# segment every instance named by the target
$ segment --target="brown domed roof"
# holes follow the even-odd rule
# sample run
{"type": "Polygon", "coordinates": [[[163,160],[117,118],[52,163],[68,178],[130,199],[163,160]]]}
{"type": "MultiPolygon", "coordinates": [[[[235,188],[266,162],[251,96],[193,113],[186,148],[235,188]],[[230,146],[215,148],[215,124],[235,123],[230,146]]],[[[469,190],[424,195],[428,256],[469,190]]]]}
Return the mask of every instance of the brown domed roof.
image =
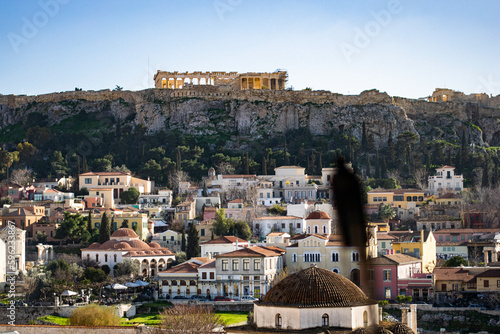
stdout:
{"type": "Polygon", "coordinates": [[[119,242],[114,245],[113,246],[114,249],[132,249],[132,248],[127,242],[121,241],[123,242],[119,242]]]}
{"type": "Polygon", "coordinates": [[[97,243],[99,242],[95,242],[93,243],[87,248],[91,249],[95,249],[100,248],[101,244],[97,243]]]}
{"type": "Polygon", "coordinates": [[[144,249],[148,250],[151,248],[146,243],[140,240],[136,239],[137,240],[130,240],[126,242],[130,245],[131,245],[132,248],[140,249],[144,249]]]}
{"type": "Polygon", "coordinates": [[[345,307],[377,304],[377,301],[368,298],[359,287],[343,276],[327,270],[315,267],[311,267],[288,276],[271,289],[258,304],[263,305],[283,306],[292,307],[345,307]]]}
{"type": "Polygon", "coordinates": [[[150,242],[149,245],[149,247],[154,248],[161,248],[161,247],[158,243],[154,242],[150,242]]]}
{"type": "Polygon", "coordinates": [[[390,331],[394,334],[415,334],[413,330],[409,327],[401,323],[396,323],[396,324],[390,327],[390,331]]]}
{"type": "Polygon", "coordinates": [[[132,229],[126,228],[119,228],[110,236],[113,237],[123,237],[138,238],[138,236],[132,229]]]}
{"type": "Polygon", "coordinates": [[[311,213],[310,213],[306,219],[306,220],[311,219],[331,219],[326,212],[322,211],[315,211],[311,213]]]}

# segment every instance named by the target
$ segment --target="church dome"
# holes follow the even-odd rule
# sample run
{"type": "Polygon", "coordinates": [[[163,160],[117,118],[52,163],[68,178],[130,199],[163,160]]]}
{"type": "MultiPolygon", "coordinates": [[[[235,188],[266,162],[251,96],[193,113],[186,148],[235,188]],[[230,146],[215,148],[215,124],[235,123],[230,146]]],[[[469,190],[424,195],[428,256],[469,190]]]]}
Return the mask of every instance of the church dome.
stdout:
{"type": "Polygon", "coordinates": [[[110,236],[113,238],[125,237],[134,238],[138,238],[138,236],[132,229],[126,228],[119,228],[110,236]]]}
{"type": "Polygon", "coordinates": [[[149,245],[149,247],[154,248],[161,248],[161,247],[158,243],[154,242],[150,242],[149,245]]]}
{"type": "Polygon", "coordinates": [[[313,219],[331,219],[326,212],[322,211],[315,211],[311,213],[310,213],[306,219],[306,220],[313,219]]]}
{"type": "Polygon", "coordinates": [[[282,280],[268,292],[258,304],[265,305],[296,307],[347,307],[377,304],[377,302],[368,298],[359,287],[349,280],[341,275],[327,270],[315,267],[311,267],[290,275],[282,280]]]}
{"type": "Polygon", "coordinates": [[[100,248],[101,245],[97,242],[92,243],[88,248],[91,249],[96,249],[100,248]]]}

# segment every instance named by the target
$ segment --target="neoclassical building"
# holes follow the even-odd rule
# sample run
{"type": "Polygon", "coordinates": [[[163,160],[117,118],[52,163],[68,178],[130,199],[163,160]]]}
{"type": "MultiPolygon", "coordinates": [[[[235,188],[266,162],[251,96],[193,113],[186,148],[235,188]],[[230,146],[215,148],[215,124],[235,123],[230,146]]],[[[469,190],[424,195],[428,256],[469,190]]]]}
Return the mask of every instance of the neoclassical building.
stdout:
{"type": "Polygon", "coordinates": [[[26,230],[23,230],[12,225],[9,225],[0,229],[0,238],[5,244],[5,257],[0,261],[0,265],[3,266],[5,271],[9,272],[11,268],[7,269],[6,267],[9,262],[8,260],[8,256],[14,256],[14,264],[15,268],[14,272],[16,275],[21,272],[25,273],[26,271],[25,261],[26,255],[26,230]],[[11,239],[13,235],[14,239],[11,239]]]}
{"type": "Polygon", "coordinates": [[[140,264],[140,272],[144,276],[155,276],[158,272],[168,268],[175,259],[175,254],[166,248],[162,248],[159,244],[152,242],[148,244],[140,240],[138,236],[132,229],[124,228],[120,228],[111,235],[110,239],[102,244],[96,243],[91,244],[88,248],[82,249],[82,259],[94,260],[101,266],[108,265],[113,273],[114,266],[118,263],[122,263],[126,258],[137,262],[140,264]]]}
{"type": "Polygon", "coordinates": [[[352,329],[378,325],[378,302],[370,299],[354,284],[346,278],[331,271],[312,266],[286,277],[271,289],[261,300],[254,303],[254,323],[259,328],[264,328],[290,330],[299,330],[318,327],[330,327],[352,329]]]}

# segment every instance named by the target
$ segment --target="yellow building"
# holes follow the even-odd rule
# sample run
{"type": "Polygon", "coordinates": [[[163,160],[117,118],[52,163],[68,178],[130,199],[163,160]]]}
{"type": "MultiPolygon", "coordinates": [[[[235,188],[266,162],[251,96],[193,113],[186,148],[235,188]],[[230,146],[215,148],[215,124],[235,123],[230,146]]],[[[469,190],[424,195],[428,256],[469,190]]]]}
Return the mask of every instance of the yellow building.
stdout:
{"type": "Polygon", "coordinates": [[[432,232],[433,231],[425,231],[421,230],[420,232],[404,232],[406,233],[389,232],[389,234],[398,238],[392,241],[392,247],[395,253],[407,254],[413,256],[422,260],[422,271],[426,273],[432,273],[433,270],[436,264],[436,241],[432,232]]]}
{"type": "Polygon", "coordinates": [[[186,201],[181,203],[176,206],[175,219],[183,221],[192,220],[196,217],[195,205],[195,201],[191,200],[190,201],[186,201]]]}
{"type": "Polygon", "coordinates": [[[462,203],[462,196],[458,194],[448,193],[434,199],[436,205],[461,205],[462,203]]]}
{"type": "Polygon", "coordinates": [[[99,229],[101,222],[103,213],[105,212],[111,224],[111,232],[115,231],[122,227],[122,225],[125,220],[128,221],[128,228],[133,229],[138,236],[140,240],[146,240],[150,233],[148,225],[148,218],[147,214],[143,213],[134,212],[112,211],[103,211],[99,213],[92,213],[91,216],[92,228],[96,228],[99,229]]]}
{"type": "Polygon", "coordinates": [[[397,208],[408,209],[408,204],[414,205],[418,207],[424,203],[424,192],[420,190],[416,189],[387,189],[377,188],[372,190],[367,193],[367,205],[378,205],[382,204],[387,205],[387,204],[397,208]]]}

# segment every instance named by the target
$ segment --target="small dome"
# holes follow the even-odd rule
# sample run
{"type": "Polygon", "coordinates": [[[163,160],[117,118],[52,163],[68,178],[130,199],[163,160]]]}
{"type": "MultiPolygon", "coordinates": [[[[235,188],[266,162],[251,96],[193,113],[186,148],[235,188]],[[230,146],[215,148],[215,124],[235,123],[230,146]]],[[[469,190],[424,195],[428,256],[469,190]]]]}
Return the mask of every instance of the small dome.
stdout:
{"type": "Polygon", "coordinates": [[[137,240],[130,240],[126,242],[130,245],[131,245],[132,248],[137,249],[145,249],[147,250],[151,248],[144,242],[140,240],[136,239],[137,240]]]}
{"type": "Polygon", "coordinates": [[[390,327],[390,331],[394,334],[415,334],[413,330],[407,326],[401,323],[396,323],[396,324],[390,327]]]}
{"type": "Polygon", "coordinates": [[[87,248],[92,249],[96,249],[100,247],[102,245],[97,242],[95,242],[93,243],[87,248]]]}
{"type": "Polygon", "coordinates": [[[306,220],[313,219],[331,219],[326,212],[322,211],[315,211],[311,213],[310,213],[306,219],[306,220]]]}
{"type": "Polygon", "coordinates": [[[154,242],[150,242],[149,245],[149,247],[154,248],[161,248],[161,247],[158,243],[154,242]]]}
{"type": "Polygon", "coordinates": [[[113,237],[123,237],[138,238],[138,236],[132,229],[126,228],[119,228],[110,236],[113,237]]]}
{"type": "Polygon", "coordinates": [[[341,275],[335,273],[328,270],[315,267],[311,267],[288,276],[281,281],[270,290],[259,304],[264,305],[284,306],[293,307],[346,307],[377,304],[377,302],[368,298],[359,287],[349,280],[341,275]]]}
{"type": "Polygon", "coordinates": [[[122,241],[118,243],[113,246],[114,249],[132,249],[132,247],[127,243],[122,241]]]}

